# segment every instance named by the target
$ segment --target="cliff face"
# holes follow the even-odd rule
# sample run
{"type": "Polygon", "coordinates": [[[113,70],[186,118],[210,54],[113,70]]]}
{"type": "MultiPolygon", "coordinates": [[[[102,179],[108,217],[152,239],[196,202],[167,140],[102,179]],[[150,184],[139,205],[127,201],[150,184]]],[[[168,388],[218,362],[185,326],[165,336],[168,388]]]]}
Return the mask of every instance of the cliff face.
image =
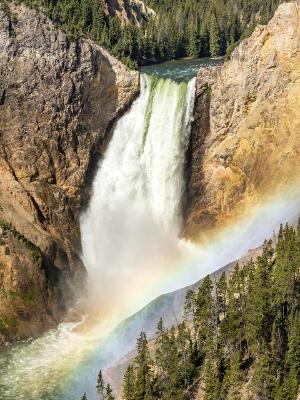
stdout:
{"type": "MultiPolygon", "coordinates": [[[[3,248],[8,250],[0,251],[1,274],[0,279],[0,317],[5,319],[8,314],[17,319],[17,308],[12,312],[11,305],[6,307],[11,291],[19,293],[19,302],[25,291],[15,290],[24,278],[11,270],[26,267],[28,274],[35,274],[39,286],[47,285],[43,308],[47,316],[43,329],[49,324],[46,320],[58,320],[63,309],[61,304],[66,303],[71,295],[72,290],[59,291],[53,288],[52,278],[55,274],[56,288],[58,282],[70,282],[69,289],[82,277],[83,267],[80,258],[80,247],[78,218],[82,202],[87,199],[91,179],[95,164],[99,160],[108,141],[112,124],[130,105],[139,92],[139,80],[138,73],[130,71],[101,48],[91,42],[83,40],[77,43],[70,43],[65,35],[56,29],[46,17],[23,6],[12,6],[0,9],[0,221],[11,223],[21,234],[40,248],[43,254],[43,261],[40,266],[30,261],[21,241],[4,231],[3,248]]],[[[27,320],[35,316],[28,311],[27,320]]]]}
{"type": "Polygon", "coordinates": [[[243,212],[246,206],[260,201],[263,195],[274,192],[299,175],[300,159],[299,155],[300,149],[299,133],[300,129],[300,14],[299,3],[289,3],[280,6],[274,17],[267,26],[259,26],[250,38],[242,42],[234,52],[230,60],[220,67],[200,70],[197,79],[197,93],[195,109],[195,120],[193,124],[190,147],[188,152],[189,174],[187,185],[188,198],[186,214],[186,234],[192,236],[197,234],[202,227],[218,225],[243,212]]]}
{"type": "Polygon", "coordinates": [[[140,25],[156,15],[154,11],[150,8],[145,5],[142,0],[105,0],[107,13],[112,17],[117,16],[120,20],[123,25],[128,24],[126,23],[131,22],[137,25],[140,25]]]}

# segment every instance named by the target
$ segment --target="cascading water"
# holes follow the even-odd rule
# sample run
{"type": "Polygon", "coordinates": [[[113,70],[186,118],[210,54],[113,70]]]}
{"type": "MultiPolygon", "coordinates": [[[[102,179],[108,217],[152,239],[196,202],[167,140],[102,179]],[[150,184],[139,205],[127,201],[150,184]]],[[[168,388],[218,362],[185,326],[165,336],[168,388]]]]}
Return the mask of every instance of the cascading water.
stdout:
{"type": "MultiPolygon", "coordinates": [[[[7,351],[0,361],[0,367],[3,371],[0,381],[0,398],[35,400],[39,399],[64,400],[78,398],[83,388],[93,397],[93,388],[98,368],[114,359],[114,344],[109,345],[103,332],[107,326],[111,328],[118,322],[164,291],[163,280],[159,284],[161,275],[181,251],[178,237],[181,227],[181,199],[184,186],[183,172],[194,101],[195,79],[181,82],[143,75],[141,77],[141,93],[129,112],[118,122],[104,158],[100,164],[93,186],[93,192],[89,207],[81,219],[83,259],[88,271],[88,305],[101,317],[89,327],[78,332],[74,324],[64,324],[30,344],[22,344],[7,351]]],[[[131,348],[123,348],[123,354],[131,348]]]]}
{"type": "MultiPolygon", "coordinates": [[[[165,262],[176,249],[178,236],[181,226],[181,199],[184,186],[183,173],[187,145],[194,102],[195,81],[177,83],[169,79],[163,79],[141,75],[141,94],[128,114],[121,119],[115,128],[112,140],[100,166],[94,182],[93,192],[88,211],[82,216],[81,223],[83,259],[89,274],[89,288],[100,304],[105,304],[108,297],[111,315],[113,305],[121,312],[124,304],[119,304],[117,299],[126,280],[133,287],[135,299],[138,294],[139,286],[148,275],[155,274],[161,262],[165,262]]],[[[128,300],[126,306],[131,306],[128,300]]],[[[135,311],[129,308],[128,312],[135,311]]],[[[152,295],[159,294],[154,291],[152,295]]]]}

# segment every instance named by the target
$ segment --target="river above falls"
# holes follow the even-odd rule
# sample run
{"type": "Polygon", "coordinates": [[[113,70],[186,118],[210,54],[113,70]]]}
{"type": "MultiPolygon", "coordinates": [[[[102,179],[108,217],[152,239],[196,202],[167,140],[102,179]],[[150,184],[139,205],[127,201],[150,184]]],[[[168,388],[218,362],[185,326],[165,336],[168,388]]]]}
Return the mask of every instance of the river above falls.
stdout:
{"type": "Polygon", "coordinates": [[[143,67],[140,68],[140,72],[143,73],[159,77],[168,78],[172,79],[176,81],[188,81],[196,76],[200,68],[204,67],[208,67],[217,66],[223,64],[224,59],[220,57],[218,58],[211,58],[189,59],[183,59],[165,62],[160,64],[156,64],[143,67]]]}

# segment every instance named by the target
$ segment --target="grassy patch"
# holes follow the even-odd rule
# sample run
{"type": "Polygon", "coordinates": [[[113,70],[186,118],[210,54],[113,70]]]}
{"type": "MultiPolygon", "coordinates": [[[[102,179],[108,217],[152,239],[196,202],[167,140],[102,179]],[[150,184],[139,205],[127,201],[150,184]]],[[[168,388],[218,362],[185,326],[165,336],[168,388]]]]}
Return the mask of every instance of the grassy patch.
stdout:
{"type": "Polygon", "coordinates": [[[17,324],[18,324],[16,318],[10,318],[3,316],[0,315],[0,333],[4,333],[5,332],[9,329],[12,328],[16,328],[17,324]]]}
{"type": "Polygon", "coordinates": [[[43,259],[43,255],[39,247],[37,246],[29,240],[23,235],[19,232],[17,230],[13,225],[6,222],[2,220],[0,220],[0,226],[4,231],[9,232],[16,238],[24,243],[25,246],[29,252],[33,261],[34,262],[41,266],[43,259]]]}

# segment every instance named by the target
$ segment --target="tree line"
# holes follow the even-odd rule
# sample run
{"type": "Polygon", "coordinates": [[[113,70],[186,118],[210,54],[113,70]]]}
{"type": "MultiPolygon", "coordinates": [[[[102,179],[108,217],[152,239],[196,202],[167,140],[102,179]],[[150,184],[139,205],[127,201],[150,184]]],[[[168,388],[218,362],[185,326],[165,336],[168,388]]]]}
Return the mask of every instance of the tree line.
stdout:
{"type": "Polygon", "coordinates": [[[200,386],[205,400],[241,400],[243,392],[251,393],[254,398],[265,400],[296,400],[300,383],[300,222],[297,228],[287,226],[281,227],[276,244],[271,241],[265,242],[262,253],[255,261],[251,260],[242,268],[237,264],[228,278],[224,272],[218,281],[208,276],[202,282],[197,292],[189,291],[186,297],[184,321],[175,328],[167,329],[160,319],[157,328],[157,336],[153,351],[149,347],[145,333],[141,333],[137,341],[137,354],[132,364],[128,366],[124,379],[123,391],[125,400],[183,400],[192,398],[200,386]]]}
{"type": "Polygon", "coordinates": [[[270,20],[279,4],[282,0],[187,0],[146,0],[145,3],[157,11],[157,19],[149,22],[146,28],[152,57],[165,60],[184,57],[192,57],[221,56],[232,50],[240,40],[251,35],[254,28],[260,23],[265,24],[270,20]]]}
{"type": "Polygon", "coordinates": [[[52,20],[56,25],[67,33],[71,40],[76,40],[82,35],[90,38],[110,51],[115,56],[132,68],[142,65],[186,57],[193,57],[220,56],[230,52],[242,38],[249,36],[258,23],[267,23],[272,16],[279,3],[285,0],[160,0],[145,0],[146,4],[156,11],[156,18],[151,18],[140,27],[131,22],[122,26],[118,17],[111,17],[106,14],[104,0],[17,0],[31,7],[42,9],[52,20]]]}

